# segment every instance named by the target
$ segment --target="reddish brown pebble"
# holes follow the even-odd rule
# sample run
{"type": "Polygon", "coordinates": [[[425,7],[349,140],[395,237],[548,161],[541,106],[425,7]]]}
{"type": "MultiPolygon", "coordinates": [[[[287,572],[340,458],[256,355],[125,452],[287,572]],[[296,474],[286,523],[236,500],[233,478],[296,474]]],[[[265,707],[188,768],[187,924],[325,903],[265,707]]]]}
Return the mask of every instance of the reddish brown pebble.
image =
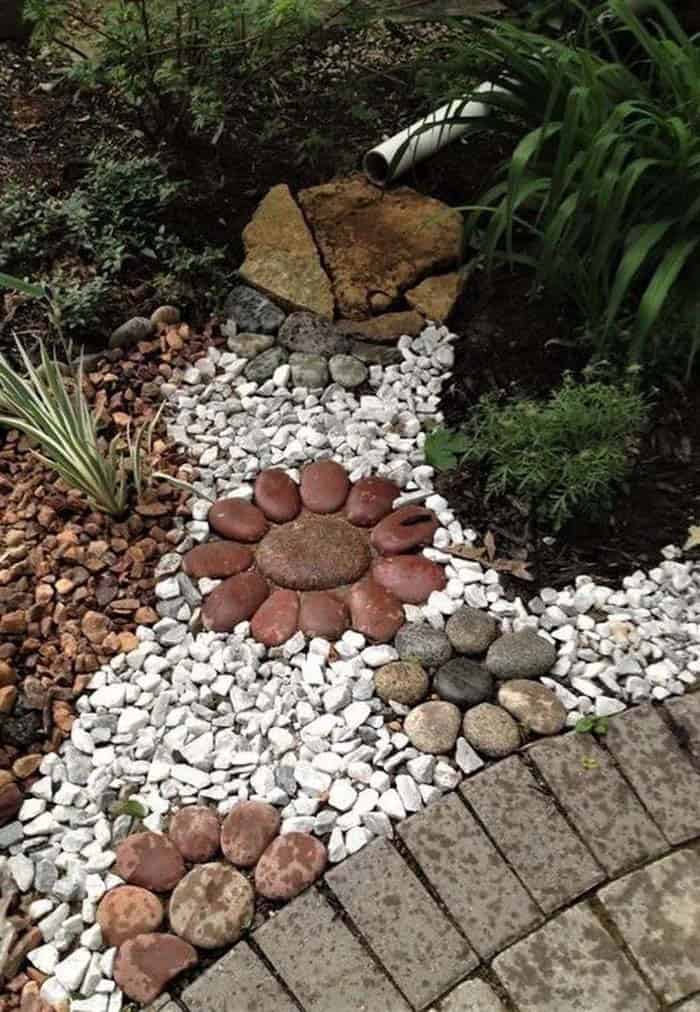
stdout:
{"type": "Polygon", "coordinates": [[[401,554],[415,548],[431,544],[433,536],[439,525],[434,511],[419,506],[409,505],[395,511],[381,521],[372,532],[371,541],[374,548],[383,555],[394,555],[401,554]]]}
{"type": "Polygon", "coordinates": [[[298,629],[299,602],[297,593],[290,590],[275,590],[258,609],[251,621],[251,634],[255,640],[269,647],[280,645],[288,640],[298,629]]]}
{"type": "Polygon", "coordinates": [[[115,982],[128,997],[144,1005],[151,1003],[162,993],[168,983],[180,973],[196,965],[198,961],[196,950],[188,943],[172,934],[144,933],[126,941],[119,949],[115,962],[113,978],[115,982]]]}
{"type": "Polygon", "coordinates": [[[15,783],[8,783],[0,788],[0,826],[1,826],[14,819],[25,797],[15,783]]]}
{"type": "Polygon", "coordinates": [[[280,825],[280,815],[274,807],[264,802],[256,801],[243,801],[236,804],[224,820],[221,832],[221,848],[226,858],[236,866],[245,868],[254,866],[277,833],[280,825]]]}
{"type": "Polygon", "coordinates": [[[347,499],[345,511],[348,520],[357,526],[366,527],[373,526],[381,520],[391,512],[394,500],[400,495],[401,491],[398,485],[388,479],[380,477],[368,477],[359,480],[352,488],[347,499]]]}
{"type": "Polygon", "coordinates": [[[227,865],[216,863],[208,863],[194,868],[182,879],[172,894],[169,905],[169,918],[171,929],[179,936],[192,944],[205,949],[212,949],[235,943],[252,922],[254,913],[254,893],[251,885],[244,875],[227,865]]]}
{"type": "Polygon", "coordinates": [[[254,499],[256,504],[270,521],[277,523],[285,523],[295,518],[301,510],[301,500],[298,486],[286,472],[277,468],[271,468],[261,472],[256,479],[254,487],[254,499]]]}
{"type": "Polygon", "coordinates": [[[350,485],[347,472],[341,465],[332,460],[324,459],[311,464],[304,469],[301,476],[301,499],[305,507],[314,512],[323,514],[332,513],[340,509],[347,498],[350,485]]]}
{"type": "Polygon", "coordinates": [[[147,831],[128,836],[116,847],[115,873],[130,884],[137,885],[158,892],[163,892],[172,889],[186,872],[181,853],[165,835],[147,831]]]}
{"type": "Polygon", "coordinates": [[[238,623],[250,619],[266,598],[269,590],[266,580],[254,571],[239,574],[224,581],[207,596],[202,608],[202,620],[207,629],[217,632],[231,632],[238,623]]]}
{"type": "Polygon", "coordinates": [[[349,617],[347,607],[341,599],[328,592],[321,591],[302,593],[298,620],[299,628],[304,634],[310,637],[321,637],[327,640],[332,641],[339,639],[349,626],[349,617]]]}
{"type": "Polygon", "coordinates": [[[403,607],[397,597],[370,578],[352,587],[349,594],[349,605],[353,628],[375,642],[389,642],[405,621],[403,607]]]}
{"type": "Polygon", "coordinates": [[[306,833],[290,832],[275,839],[270,845],[260,859],[255,870],[255,886],[260,895],[270,900],[287,900],[297,895],[314,883],[322,874],[326,866],[327,858],[326,848],[318,839],[306,833]]]}
{"type": "Polygon", "coordinates": [[[386,557],[375,560],[372,567],[372,576],[375,581],[395,595],[403,603],[420,604],[427,600],[431,592],[444,589],[446,582],[444,568],[433,561],[419,555],[415,556],[408,555],[386,557]]]}
{"type": "Polygon", "coordinates": [[[220,499],[212,505],[208,514],[208,521],[211,528],[219,535],[233,540],[247,542],[256,542],[260,540],[267,530],[268,526],[264,515],[258,507],[241,498],[220,499]]]}
{"type": "Polygon", "coordinates": [[[216,811],[208,807],[200,805],[191,805],[179,810],[173,817],[169,826],[168,835],[182,855],[189,862],[198,863],[210,860],[219,850],[220,820],[216,811]]]}
{"type": "Polygon", "coordinates": [[[244,546],[222,541],[212,541],[205,544],[198,545],[192,549],[184,556],[183,565],[184,572],[195,579],[206,578],[214,579],[219,578],[223,579],[240,573],[250,568],[254,557],[251,549],[244,546]]]}
{"type": "Polygon", "coordinates": [[[141,934],[157,931],[162,923],[164,912],[161,902],[157,896],[145,889],[129,885],[115,887],[106,893],[100,902],[97,911],[97,921],[100,926],[103,938],[107,946],[118,946],[127,940],[141,934]]]}

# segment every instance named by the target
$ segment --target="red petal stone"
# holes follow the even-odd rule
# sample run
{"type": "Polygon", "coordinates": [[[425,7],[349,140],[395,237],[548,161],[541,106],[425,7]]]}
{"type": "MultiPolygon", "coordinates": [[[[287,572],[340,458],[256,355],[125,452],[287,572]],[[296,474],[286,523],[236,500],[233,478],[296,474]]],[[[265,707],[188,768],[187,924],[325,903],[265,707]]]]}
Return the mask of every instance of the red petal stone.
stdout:
{"type": "Polygon", "coordinates": [[[269,592],[267,582],[258,573],[250,571],[229,578],[223,582],[209,594],[202,607],[202,620],[207,629],[217,632],[231,632],[238,623],[250,619],[266,598],[269,592]]]}
{"type": "Polygon", "coordinates": [[[374,529],[371,536],[371,542],[374,548],[383,555],[398,555],[416,548],[431,544],[433,536],[439,525],[435,512],[424,507],[409,505],[400,508],[383,519],[374,529]]]}
{"type": "Polygon", "coordinates": [[[239,867],[251,867],[256,864],[263,853],[278,833],[280,825],[280,815],[273,806],[264,802],[251,800],[237,803],[226,817],[223,824],[221,834],[221,846],[224,854],[231,863],[239,867]]]}
{"type": "Polygon", "coordinates": [[[281,589],[273,592],[258,609],[251,621],[251,634],[256,641],[268,646],[278,646],[287,641],[298,630],[299,602],[297,593],[290,590],[281,589]]]}
{"type": "Polygon", "coordinates": [[[254,487],[254,496],[255,502],[269,520],[276,523],[282,523],[287,522],[295,518],[301,510],[301,500],[298,486],[286,472],[277,468],[270,468],[261,472],[256,479],[254,487]]]}
{"type": "Polygon", "coordinates": [[[305,507],[314,512],[323,514],[332,513],[340,509],[347,498],[350,485],[347,472],[341,465],[332,460],[324,459],[307,466],[303,471],[301,477],[301,499],[305,507]]]}
{"type": "Polygon", "coordinates": [[[259,860],[255,872],[255,886],[260,895],[268,899],[286,900],[296,896],[318,879],[324,871],[327,861],[326,848],[317,838],[305,833],[291,832],[275,838],[259,860]]]}
{"type": "Polygon", "coordinates": [[[347,499],[345,511],[348,520],[355,525],[365,527],[373,526],[381,520],[391,512],[394,500],[399,496],[401,491],[398,485],[388,479],[380,477],[368,477],[359,480],[352,488],[347,499]]]}
{"type": "Polygon", "coordinates": [[[375,642],[386,642],[392,639],[405,620],[402,604],[395,595],[371,579],[367,579],[351,588],[349,595],[349,604],[353,628],[375,642]]]}
{"type": "Polygon", "coordinates": [[[101,899],[97,911],[97,919],[106,945],[110,947],[120,945],[128,939],[144,933],[155,932],[160,926],[164,916],[163,907],[158,897],[151,892],[136,886],[124,885],[112,889],[101,899]]]}
{"type": "Polygon", "coordinates": [[[249,569],[253,562],[253,552],[247,547],[223,541],[212,541],[205,544],[198,545],[190,550],[185,556],[183,562],[183,569],[186,574],[196,579],[205,578],[227,578],[249,569]]]}
{"type": "Polygon", "coordinates": [[[172,842],[165,836],[154,832],[146,831],[126,837],[116,848],[115,873],[130,884],[139,886],[158,892],[164,892],[173,888],[186,872],[181,854],[172,842]]]}
{"type": "Polygon", "coordinates": [[[211,808],[201,805],[190,805],[179,810],[171,820],[168,830],[169,837],[187,861],[198,863],[209,861],[219,849],[220,821],[217,812],[211,808]]]}
{"type": "Polygon", "coordinates": [[[144,1005],[150,1004],[162,993],[169,981],[182,972],[196,965],[198,961],[196,950],[187,942],[171,934],[144,933],[126,941],[119,949],[114,968],[114,981],[128,997],[144,1005]]]}
{"type": "Polygon", "coordinates": [[[339,639],[349,626],[349,619],[347,609],[343,601],[327,591],[302,593],[298,621],[299,629],[308,636],[313,637],[317,636],[331,641],[339,639]]]}
{"type": "Polygon", "coordinates": [[[245,542],[258,542],[268,530],[268,524],[262,511],[256,506],[241,498],[220,499],[212,505],[208,514],[208,522],[212,529],[222,537],[245,542]]]}
{"type": "Polygon", "coordinates": [[[425,603],[432,591],[444,589],[447,581],[443,567],[423,556],[400,555],[375,559],[372,568],[372,576],[375,581],[395,595],[401,602],[415,604],[425,603]]]}

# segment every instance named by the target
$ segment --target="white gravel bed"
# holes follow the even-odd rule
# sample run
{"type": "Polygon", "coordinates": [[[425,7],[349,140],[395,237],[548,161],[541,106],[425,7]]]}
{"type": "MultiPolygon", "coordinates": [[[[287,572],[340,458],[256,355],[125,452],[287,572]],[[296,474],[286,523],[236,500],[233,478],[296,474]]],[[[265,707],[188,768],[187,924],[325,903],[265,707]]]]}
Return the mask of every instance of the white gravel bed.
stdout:
{"type": "MultiPolygon", "coordinates": [[[[157,589],[161,619],[153,628],[138,628],[139,647],[100,670],[79,702],[71,737],[59,754],[47,755],[17,821],[0,829],[0,860],[23,893],[34,890],[42,896],[28,908],[46,943],[28,957],[39,970],[52,975],[41,992],[49,1002],[75,995],[72,1012],[119,1012],[123,998],[110,976],[115,950],[105,951],[94,915],[103,892],[122,881],[110,873],[116,843],[128,833],[132,820],[113,806],[128,787],[147,812],[145,827],[158,832],[174,809],[200,800],[226,813],[238,799],[260,798],[281,808],[284,831],[303,830],[324,837],[333,863],[358,850],[376,836],[391,835],[395,822],[431,803],[483,763],[462,737],[454,759],[420,754],[401,731],[390,729],[391,711],[373,692],[373,669],[399,656],[391,645],[369,645],[357,631],[345,632],[330,660],[331,643],[297,634],[282,647],[267,650],[250,638],[248,622],[229,635],[198,631],[197,612],[200,597],[215,581],[196,587],[178,570],[182,553],[208,537],[208,497],[252,496],[252,481],[262,467],[283,466],[296,478],[304,462],[328,455],[346,466],[353,480],[369,474],[387,475],[403,487],[403,501],[422,500],[438,513],[441,525],[426,556],[447,564],[448,586],[421,606],[405,606],[407,619],[440,627],[463,604],[490,610],[505,632],[533,626],[557,645],[558,657],[553,673],[541,681],[555,690],[568,710],[569,727],[586,714],[610,715],[633,703],[682,693],[700,671],[699,570],[670,547],[656,569],[631,575],[614,591],[582,576],[566,591],[544,589],[529,607],[506,600],[497,573],[444,553],[448,545],[476,540],[476,532],[463,529],[446,502],[433,492],[433,469],[422,460],[423,420],[436,418],[441,387],[453,363],[452,334],[430,325],[417,339],[400,339],[401,365],[369,368],[373,395],[360,397],[333,384],[321,393],[289,388],[290,370],[284,365],[262,386],[243,378],[244,360],[215,348],[187,372],[181,388],[170,388],[171,437],[201,467],[200,492],[177,552],[162,561],[157,589]]],[[[408,710],[395,704],[398,719],[408,710]]]]}

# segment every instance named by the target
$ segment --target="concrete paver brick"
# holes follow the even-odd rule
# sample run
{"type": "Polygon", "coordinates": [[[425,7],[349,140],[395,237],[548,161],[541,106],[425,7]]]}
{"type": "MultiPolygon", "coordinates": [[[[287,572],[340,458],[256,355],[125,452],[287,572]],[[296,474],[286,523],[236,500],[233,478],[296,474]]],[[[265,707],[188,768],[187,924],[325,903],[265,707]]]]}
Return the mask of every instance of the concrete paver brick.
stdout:
{"type": "Polygon", "coordinates": [[[380,839],[365,848],[350,860],[344,862],[326,875],[326,881],[378,958],[412,1005],[422,1008],[464,977],[479,963],[471,948],[445,916],[429,893],[389,841],[380,839]]]}
{"type": "Polygon", "coordinates": [[[553,799],[539,785],[530,771],[518,756],[511,756],[461,785],[460,790],[492,838],[537,902],[546,913],[551,913],[602,881],[604,874],[582,841],[574,832],[558,810],[553,799]]]}
{"type": "Polygon", "coordinates": [[[492,967],[504,985],[520,1012],[657,1012],[658,1003],[628,959],[606,931],[586,903],[581,903],[558,915],[537,931],[509,948],[494,960],[492,967]]]}
{"type": "Polygon", "coordinates": [[[240,1012],[247,1009],[253,1009],[257,1012],[297,1012],[295,1004],[272,974],[247,943],[241,942],[211,966],[191,985],[184,991],[182,997],[190,1012],[240,1012]]]}
{"type": "Polygon", "coordinates": [[[541,913],[523,886],[474,817],[457,795],[453,794],[433,804],[426,810],[408,819],[399,826],[399,835],[428,880],[480,956],[487,959],[535,927],[541,920],[541,913]]]}
{"type": "Polygon", "coordinates": [[[609,877],[613,877],[633,866],[668,851],[667,843],[610,757],[595,741],[591,735],[571,734],[538,742],[528,753],[573,824],[609,877]]]}
{"type": "Polygon", "coordinates": [[[668,840],[675,844],[683,843],[700,834],[700,776],[659,712],[649,704],[632,709],[611,719],[605,742],[652,817],[668,840]]]}
{"type": "Polygon", "coordinates": [[[687,693],[682,697],[666,702],[665,707],[674,723],[680,727],[687,737],[689,749],[700,758],[700,691],[687,693]]]}
{"type": "MultiPolygon", "coordinates": [[[[505,1007],[489,984],[482,980],[478,979],[463,983],[442,1000],[439,1007],[439,1012],[505,1012],[505,1007]]],[[[430,1012],[438,1012],[438,1009],[431,1009],[430,1012]]]]}
{"type": "Polygon", "coordinates": [[[700,1012],[700,995],[696,995],[675,1008],[675,1012],[700,1012]]]}
{"type": "Polygon", "coordinates": [[[312,888],[296,898],[255,932],[255,940],[295,996],[308,1012],[407,1012],[409,1006],[388,978],[378,968],[366,950],[345,924],[340,915],[316,889],[312,888]]]}
{"type": "Polygon", "coordinates": [[[666,1002],[676,1001],[700,990],[700,959],[698,955],[698,942],[700,938],[700,856],[692,850],[680,850],[601,889],[598,895],[641,969],[666,1002]]]}

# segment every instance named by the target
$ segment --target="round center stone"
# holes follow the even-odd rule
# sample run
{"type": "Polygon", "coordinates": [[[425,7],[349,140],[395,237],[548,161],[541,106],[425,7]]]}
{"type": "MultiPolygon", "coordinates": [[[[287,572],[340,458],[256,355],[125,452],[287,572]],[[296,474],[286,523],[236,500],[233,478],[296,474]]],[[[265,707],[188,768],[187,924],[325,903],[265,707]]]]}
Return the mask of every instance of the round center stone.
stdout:
{"type": "Polygon", "coordinates": [[[264,537],[257,551],[257,561],[260,571],[278,586],[302,591],[329,589],[356,581],[366,572],[370,565],[371,555],[366,539],[360,531],[339,517],[305,515],[292,522],[273,529],[264,537]]]}

